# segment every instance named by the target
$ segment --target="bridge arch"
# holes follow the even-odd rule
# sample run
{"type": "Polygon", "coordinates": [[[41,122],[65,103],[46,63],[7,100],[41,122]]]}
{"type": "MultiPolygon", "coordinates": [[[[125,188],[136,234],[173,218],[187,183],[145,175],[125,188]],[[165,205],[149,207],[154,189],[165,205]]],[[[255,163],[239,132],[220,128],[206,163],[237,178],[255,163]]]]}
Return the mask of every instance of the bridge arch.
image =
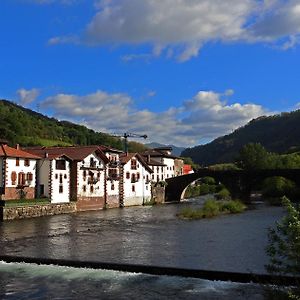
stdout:
{"type": "Polygon", "coordinates": [[[250,200],[251,191],[257,182],[262,181],[266,178],[276,176],[282,176],[295,182],[297,186],[300,186],[300,169],[254,170],[228,170],[216,171],[208,169],[201,169],[192,174],[184,175],[166,179],[167,185],[165,192],[165,198],[166,202],[178,202],[183,199],[184,191],[192,182],[200,178],[209,176],[214,178],[217,181],[222,182],[231,193],[232,197],[246,201],[250,200]]]}

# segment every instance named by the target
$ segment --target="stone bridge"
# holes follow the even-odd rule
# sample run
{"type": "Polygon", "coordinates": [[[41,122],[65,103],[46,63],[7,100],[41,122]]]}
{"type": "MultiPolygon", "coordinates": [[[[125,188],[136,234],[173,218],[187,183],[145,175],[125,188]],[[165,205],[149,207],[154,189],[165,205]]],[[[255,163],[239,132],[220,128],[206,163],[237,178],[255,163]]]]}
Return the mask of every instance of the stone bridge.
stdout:
{"type": "Polygon", "coordinates": [[[223,183],[231,193],[232,197],[246,201],[250,200],[251,191],[256,188],[258,184],[266,178],[276,176],[281,176],[294,181],[300,187],[300,169],[282,169],[250,170],[225,170],[219,171],[208,169],[201,169],[192,174],[184,175],[166,179],[167,185],[165,192],[165,202],[178,202],[183,199],[185,190],[188,186],[190,184],[196,180],[207,176],[212,177],[218,182],[223,183]]]}

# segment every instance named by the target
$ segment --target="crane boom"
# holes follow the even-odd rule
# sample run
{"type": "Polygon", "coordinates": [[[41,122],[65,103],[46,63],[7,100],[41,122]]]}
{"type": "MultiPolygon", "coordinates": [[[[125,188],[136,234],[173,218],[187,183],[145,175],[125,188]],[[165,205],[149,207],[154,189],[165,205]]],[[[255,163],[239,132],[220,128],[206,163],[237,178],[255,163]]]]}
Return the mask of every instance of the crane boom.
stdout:
{"type": "Polygon", "coordinates": [[[145,139],[149,137],[146,134],[142,135],[134,133],[126,132],[122,134],[113,134],[113,136],[119,137],[123,137],[124,139],[124,150],[127,154],[128,150],[128,142],[127,138],[129,137],[136,138],[143,138],[145,139]]]}

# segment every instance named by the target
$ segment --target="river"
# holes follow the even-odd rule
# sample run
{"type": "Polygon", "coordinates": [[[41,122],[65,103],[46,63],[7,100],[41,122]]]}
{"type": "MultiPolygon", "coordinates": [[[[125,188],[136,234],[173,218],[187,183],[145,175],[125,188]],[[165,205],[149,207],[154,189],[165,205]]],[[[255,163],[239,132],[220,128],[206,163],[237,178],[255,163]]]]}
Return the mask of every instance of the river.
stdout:
{"type": "MultiPolygon", "coordinates": [[[[241,214],[221,216],[216,218],[190,221],[178,219],[175,214],[185,206],[199,207],[202,201],[192,200],[184,203],[144,207],[134,207],[47,217],[0,223],[0,245],[1,253],[19,256],[39,257],[140,264],[224,271],[265,273],[264,265],[269,261],[264,251],[267,244],[267,229],[283,216],[282,208],[260,205],[241,214]]],[[[24,295],[24,299],[64,299],[68,298],[66,293],[73,294],[72,300],[89,291],[91,298],[103,295],[98,299],[136,299],[163,299],[169,299],[176,290],[177,299],[199,299],[199,295],[204,299],[219,299],[221,293],[224,300],[228,294],[228,299],[234,295],[235,299],[254,299],[253,296],[262,297],[262,291],[254,285],[214,282],[204,280],[135,274],[96,270],[72,270],[72,268],[54,267],[41,267],[23,264],[6,264],[2,262],[0,266],[0,291],[3,290],[2,299],[20,299],[20,293],[24,295]],[[38,292],[37,296],[33,296],[34,291],[38,292]]]]}

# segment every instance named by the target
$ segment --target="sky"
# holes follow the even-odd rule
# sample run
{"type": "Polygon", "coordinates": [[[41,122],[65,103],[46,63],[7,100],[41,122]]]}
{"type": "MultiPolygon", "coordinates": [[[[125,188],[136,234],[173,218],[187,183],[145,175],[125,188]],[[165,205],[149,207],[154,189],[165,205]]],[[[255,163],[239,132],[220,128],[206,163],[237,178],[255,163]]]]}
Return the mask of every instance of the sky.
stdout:
{"type": "Polygon", "coordinates": [[[118,134],[126,132],[149,135],[146,141],[187,147],[203,144],[229,133],[256,117],[300,109],[300,0],[0,0],[0,99],[6,99],[49,116],[82,124],[97,131],[118,134]]]}

